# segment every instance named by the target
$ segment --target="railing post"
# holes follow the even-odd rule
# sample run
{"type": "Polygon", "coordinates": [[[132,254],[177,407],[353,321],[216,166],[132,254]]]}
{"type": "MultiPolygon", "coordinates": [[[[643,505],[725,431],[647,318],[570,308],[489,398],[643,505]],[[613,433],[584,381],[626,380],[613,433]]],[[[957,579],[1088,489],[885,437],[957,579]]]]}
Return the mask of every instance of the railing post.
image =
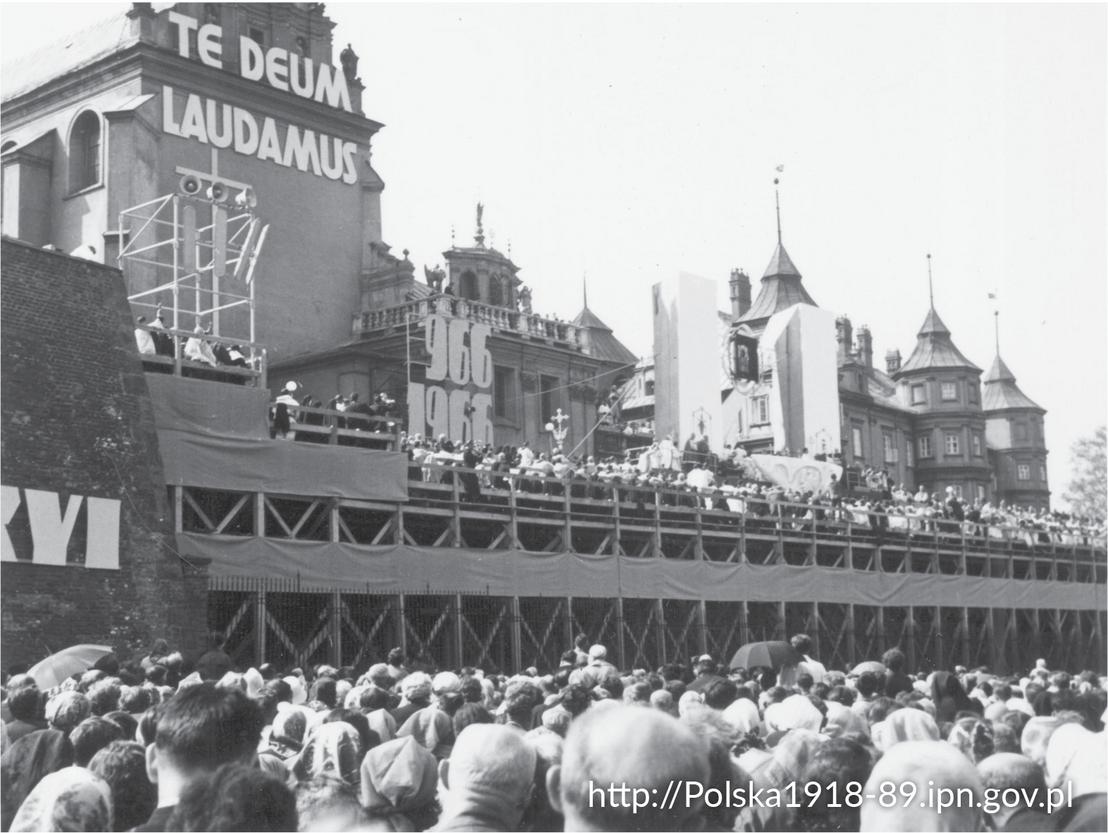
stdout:
{"type": "Polygon", "coordinates": [[[266,537],[265,495],[262,491],[255,494],[254,509],[254,537],[266,537]]]}
{"type": "Polygon", "coordinates": [[[522,638],[520,601],[518,595],[511,597],[511,651],[514,673],[519,673],[523,667],[522,652],[522,638]]]}
{"type": "Polygon", "coordinates": [[[855,617],[854,604],[849,602],[846,606],[846,619],[845,626],[847,630],[847,660],[848,666],[852,668],[856,663],[857,659],[855,617]]]}
{"type": "Polygon", "coordinates": [[[618,558],[622,556],[623,552],[621,533],[621,521],[619,491],[614,485],[608,484],[612,494],[613,516],[613,531],[612,554],[618,558]]]}
{"type": "Polygon", "coordinates": [[[571,494],[572,488],[571,486],[572,480],[563,477],[560,481],[562,483],[563,495],[563,507],[564,517],[563,534],[564,538],[563,547],[565,551],[574,552],[573,541],[572,511],[571,494]]]}
{"type": "Polygon", "coordinates": [[[451,598],[452,642],[452,646],[456,660],[454,667],[459,668],[464,664],[464,636],[462,618],[462,594],[454,594],[451,598]]]}
{"type": "MultiPolygon", "coordinates": [[[[704,560],[706,556],[704,545],[702,509],[700,503],[699,498],[694,498],[695,544],[695,558],[699,560],[704,560]]],[[[740,549],[742,540],[740,536],[740,549]]]]}
{"type": "Polygon", "coordinates": [[[330,595],[330,638],[331,644],[330,659],[335,668],[343,665],[342,659],[343,655],[342,648],[342,600],[340,591],[333,591],[330,595]]]}
{"type": "Polygon", "coordinates": [[[663,600],[659,598],[654,600],[655,610],[655,628],[657,636],[658,648],[657,663],[656,668],[667,663],[666,625],[663,600]]]}
{"type": "Polygon", "coordinates": [[[396,597],[395,609],[397,618],[396,624],[397,628],[397,639],[398,645],[404,657],[408,659],[408,650],[407,625],[405,603],[405,597],[403,593],[399,593],[396,597]]]}
{"type": "Polygon", "coordinates": [[[257,589],[254,595],[254,620],[255,624],[254,637],[254,643],[256,667],[260,667],[266,660],[267,615],[266,608],[266,591],[262,589],[257,589]]]}
{"type": "Polygon", "coordinates": [[[653,513],[653,543],[654,557],[659,558],[663,557],[661,522],[661,513],[660,509],[661,501],[661,494],[656,488],[653,493],[654,498],[653,513]]]}
{"type": "Polygon", "coordinates": [[[700,598],[697,602],[698,634],[698,654],[702,655],[708,652],[707,625],[707,618],[706,601],[700,598]]]}
{"type": "Polygon", "coordinates": [[[617,650],[619,659],[618,668],[623,669],[627,669],[627,661],[625,651],[625,638],[624,601],[622,595],[618,595],[614,600],[616,606],[617,632],[617,650]]]}
{"type": "Polygon", "coordinates": [[[516,493],[518,486],[518,482],[515,475],[509,471],[505,479],[508,487],[509,519],[509,529],[510,545],[512,549],[521,549],[518,531],[518,519],[516,493]]]}
{"type": "Polygon", "coordinates": [[[173,499],[174,529],[175,533],[179,533],[183,532],[183,490],[185,487],[181,485],[171,485],[173,499]]]}
{"type": "Polygon", "coordinates": [[[906,608],[906,652],[907,665],[911,673],[916,673],[917,669],[916,660],[916,627],[914,613],[914,607],[910,605],[906,608]]]}
{"type": "Polygon", "coordinates": [[[460,495],[458,484],[458,476],[456,472],[452,472],[451,481],[452,515],[451,519],[453,543],[453,547],[463,547],[462,535],[461,520],[460,495]]]}

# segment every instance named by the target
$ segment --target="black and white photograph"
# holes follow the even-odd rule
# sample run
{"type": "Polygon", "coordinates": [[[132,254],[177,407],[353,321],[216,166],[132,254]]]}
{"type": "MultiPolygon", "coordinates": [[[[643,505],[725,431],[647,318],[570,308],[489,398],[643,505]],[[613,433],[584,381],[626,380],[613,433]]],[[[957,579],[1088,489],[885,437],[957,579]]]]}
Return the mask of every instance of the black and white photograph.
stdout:
{"type": "Polygon", "coordinates": [[[250,2],[0,2],[0,833],[7,831],[1103,831],[1108,829],[1108,342],[1108,3],[250,2]]]}

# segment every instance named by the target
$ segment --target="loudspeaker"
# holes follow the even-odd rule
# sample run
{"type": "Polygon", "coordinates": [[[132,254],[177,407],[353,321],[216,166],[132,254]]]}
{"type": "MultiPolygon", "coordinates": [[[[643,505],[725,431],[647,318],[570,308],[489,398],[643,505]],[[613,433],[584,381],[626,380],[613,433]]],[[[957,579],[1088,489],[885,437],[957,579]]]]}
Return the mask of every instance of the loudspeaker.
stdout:
{"type": "Polygon", "coordinates": [[[207,195],[210,200],[215,203],[223,203],[229,198],[229,192],[226,186],[222,183],[218,181],[214,181],[207,189],[207,195]]]}
{"type": "Polygon", "coordinates": [[[253,209],[257,206],[258,202],[254,189],[250,187],[246,187],[237,194],[234,200],[235,204],[241,208],[253,209]]]}
{"type": "Polygon", "coordinates": [[[198,196],[201,190],[201,183],[199,179],[193,175],[188,174],[181,177],[179,184],[179,192],[187,196],[198,196]]]}

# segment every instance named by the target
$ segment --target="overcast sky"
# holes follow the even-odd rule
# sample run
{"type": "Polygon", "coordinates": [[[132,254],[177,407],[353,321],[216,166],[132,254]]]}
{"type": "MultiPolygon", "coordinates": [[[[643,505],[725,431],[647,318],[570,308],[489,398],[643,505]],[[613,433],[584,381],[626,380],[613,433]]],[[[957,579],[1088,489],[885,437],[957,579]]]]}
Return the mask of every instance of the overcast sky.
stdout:
{"type": "MultiPolygon", "coordinates": [[[[723,308],[729,269],[743,266],[757,283],[772,253],[775,237],[772,181],[780,164],[784,242],[816,303],[872,328],[878,365],[889,348],[909,353],[927,309],[926,253],[933,254],[936,306],[963,352],[986,370],[994,358],[991,290],[999,293],[1002,353],[1026,393],[1046,408],[1052,490],[1059,499],[1068,480],[1070,444],[1106,420],[1106,346],[1106,6],[1099,5],[373,5],[329,2],[337,51],[349,40],[359,54],[366,115],[386,124],[375,140],[374,165],[384,180],[384,240],[420,265],[440,263],[453,226],[462,246],[472,239],[475,202],[485,203],[485,225],[493,246],[510,252],[534,294],[536,311],[571,318],[581,308],[581,279],[587,273],[590,305],[638,355],[651,352],[650,284],[681,270],[716,278],[723,308]]],[[[127,6],[38,4],[0,7],[5,61],[127,6]]]]}

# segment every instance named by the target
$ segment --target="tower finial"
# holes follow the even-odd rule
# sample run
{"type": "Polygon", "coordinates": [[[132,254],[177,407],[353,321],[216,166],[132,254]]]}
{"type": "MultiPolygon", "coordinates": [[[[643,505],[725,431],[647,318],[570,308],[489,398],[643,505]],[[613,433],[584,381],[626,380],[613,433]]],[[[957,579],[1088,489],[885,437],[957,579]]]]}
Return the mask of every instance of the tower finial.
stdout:
{"type": "Polygon", "coordinates": [[[483,246],[484,244],[483,217],[484,206],[481,202],[477,202],[476,209],[476,232],[474,238],[478,246],[483,246]]]}
{"type": "Polygon", "coordinates": [[[926,256],[927,260],[930,307],[933,311],[934,307],[933,284],[931,265],[931,255],[929,252],[926,256]]]}
{"type": "MultiPolygon", "coordinates": [[[[779,177],[774,177],[776,211],[777,234],[779,246],[782,242],[781,221],[779,191],[779,177]]],[[[776,169],[778,173],[783,172],[783,165],[778,165],[776,169]]]]}
{"type": "Polygon", "coordinates": [[[999,308],[994,309],[994,330],[996,354],[999,358],[999,308]]]}
{"type": "Polygon", "coordinates": [[[587,290],[587,271],[583,271],[582,288],[583,286],[583,307],[588,309],[587,290]]]}

